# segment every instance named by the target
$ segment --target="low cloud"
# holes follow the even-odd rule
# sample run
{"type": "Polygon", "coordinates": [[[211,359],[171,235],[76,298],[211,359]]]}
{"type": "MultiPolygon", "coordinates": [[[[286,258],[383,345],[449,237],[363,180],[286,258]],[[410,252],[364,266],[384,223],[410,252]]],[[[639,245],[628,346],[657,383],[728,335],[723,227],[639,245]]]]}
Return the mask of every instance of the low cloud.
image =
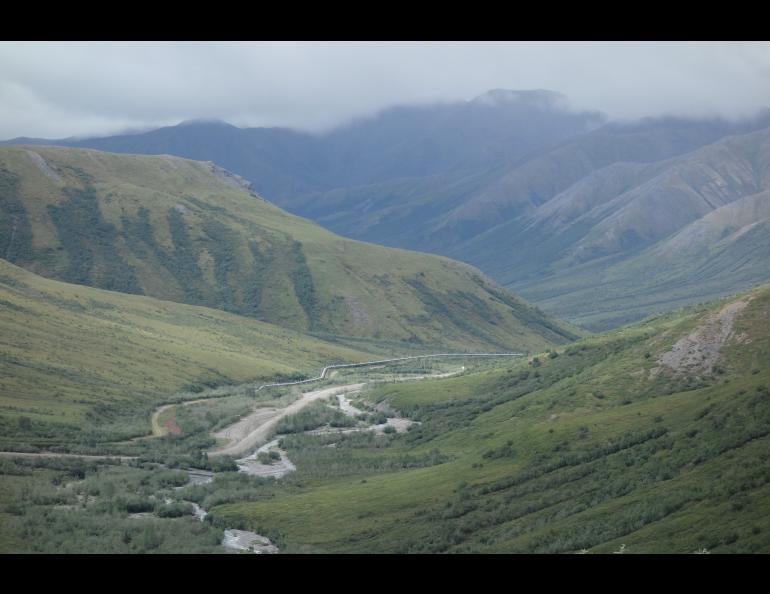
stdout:
{"type": "Polygon", "coordinates": [[[21,136],[57,137],[108,134],[131,128],[139,129],[176,123],[184,119],[217,118],[242,126],[288,126],[315,132],[396,104],[467,100],[492,88],[557,90],[568,96],[574,109],[600,110],[617,120],[664,115],[741,118],[770,103],[770,43],[670,43],[648,42],[495,43],[267,42],[241,43],[79,43],[5,42],[0,45],[0,139],[21,136]]]}

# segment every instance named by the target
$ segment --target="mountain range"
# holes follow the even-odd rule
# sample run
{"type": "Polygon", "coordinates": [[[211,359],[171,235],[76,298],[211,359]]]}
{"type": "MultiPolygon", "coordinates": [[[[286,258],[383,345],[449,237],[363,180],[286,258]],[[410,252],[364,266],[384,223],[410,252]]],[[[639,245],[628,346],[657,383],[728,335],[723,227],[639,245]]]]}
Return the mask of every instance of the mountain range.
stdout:
{"type": "Polygon", "coordinates": [[[222,122],[196,121],[143,133],[80,140],[15,139],[12,143],[58,144],[118,152],[176,155],[213,162],[247,179],[255,191],[277,205],[347,237],[389,246],[437,253],[468,262],[552,314],[595,330],[613,327],[663,309],[721,295],[770,278],[770,249],[763,234],[766,148],[764,144],[770,122],[770,109],[746,121],[694,120],[673,117],[609,123],[600,113],[571,111],[564,96],[550,91],[492,90],[471,101],[432,105],[395,107],[318,135],[280,128],[240,129],[222,122]]]}
{"type": "Polygon", "coordinates": [[[221,122],[197,121],[159,130],[98,139],[12,142],[0,152],[0,552],[217,552],[248,533],[280,552],[753,553],[770,551],[768,448],[770,444],[770,111],[743,122],[665,119],[609,124],[600,114],[572,112],[558,93],[493,90],[469,102],[396,108],[319,135],[280,129],[240,129],[221,122]],[[571,321],[603,332],[589,333],[518,297],[519,293],[571,321]],[[237,462],[231,454],[258,446],[237,462]]]}

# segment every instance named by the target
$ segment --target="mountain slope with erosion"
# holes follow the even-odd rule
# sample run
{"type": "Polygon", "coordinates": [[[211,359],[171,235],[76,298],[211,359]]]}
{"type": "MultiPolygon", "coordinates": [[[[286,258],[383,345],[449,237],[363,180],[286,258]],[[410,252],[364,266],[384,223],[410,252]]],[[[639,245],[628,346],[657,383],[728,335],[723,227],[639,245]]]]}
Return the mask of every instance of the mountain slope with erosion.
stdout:
{"type": "Polygon", "coordinates": [[[525,303],[471,267],[442,257],[380,247],[338,237],[309,221],[284,212],[247,189],[243,180],[215,165],[167,156],[129,156],[82,149],[0,146],[0,181],[2,192],[0,227],[0,255],[40,275],[68,282],[220,309],[305,332],[403,342],[409,345],[430,345],[456,349],[505,350],[535,349],[575,339],[577,332],[525,303]]]}

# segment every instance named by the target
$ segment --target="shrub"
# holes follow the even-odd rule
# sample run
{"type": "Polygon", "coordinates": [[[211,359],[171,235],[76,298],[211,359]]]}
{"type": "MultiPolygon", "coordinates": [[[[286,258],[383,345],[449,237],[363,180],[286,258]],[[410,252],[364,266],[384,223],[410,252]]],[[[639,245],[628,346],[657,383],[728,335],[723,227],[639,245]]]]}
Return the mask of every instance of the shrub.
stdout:
{"type": "Polygon", "coordinates": [[[133,496],[126,499],[118,499],[116,503],[119,509],[123,509],[128,513],[134,513],[151,512],[156,508],[152,501],[135,496],[133,496]]]}
{"type": "MultiPolygon", "coordinates": [[[[299,433],[317,428],[328,424],[335,427],[346,427],[355,425],[356,421],[352,418],[348,417],[338,409],[334,409],[321,402],[316,402],[294,415],[287,417],[280,421],[276,428],[276,432],[281,433],[299,433]]],[[[386,418],[384,414],[379,413],[378,417],[383,416],[381,422],[385,422],[386,418]]]]}
{"type": "Polygon", "coordinates": [[[192,504],[185,502],[173,502],[173,503],[164,505],[159,508],[156,513],[160,518],[173,518],[192,515],[193,511],[192,504]]]}
{"type": "Polygon", "coordinates": [[[257,457],[260,463],[268,465],[272,464],[281,459],[280,453],[274,450],[267,452],[260,452],[257,457]]]}

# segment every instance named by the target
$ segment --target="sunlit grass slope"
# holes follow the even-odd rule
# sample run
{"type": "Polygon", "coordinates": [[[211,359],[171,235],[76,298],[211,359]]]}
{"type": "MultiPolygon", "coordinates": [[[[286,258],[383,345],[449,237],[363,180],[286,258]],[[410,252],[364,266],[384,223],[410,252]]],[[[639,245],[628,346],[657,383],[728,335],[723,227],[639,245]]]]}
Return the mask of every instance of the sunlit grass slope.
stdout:
{"type": "Polygon", "coordinates": [[[220,309],[298,330],[471,350],[540,349],[576,338],[576,329],[547,317],[469,266],[441,257],[377,246],[341,238],[304,219],[286,213],[246,189],[237,177],[211,164],[166,156],[121,155],[82,149],[0,146],[0,257],[49,278],[220,309]]]}
{"type": "Polygon", "coordinates": [[[113,425],[124,432],[149,432],[149,410],[176,391],[186,389],[198,390],[208,385],[301,374],[315,374],[322,365],[332,362],[361,360],[372,357],[359,350],[329,343],[266,323],[209,308],[178,304],[173,302],[103,290],[46,279],[0,260],[0,415],[3,425],[1,442],[46,444],[72,440],[77,432],[95,425],[113,425]],[[141,413],[137,424],[120,428],[120,420],[141,413]]]}

